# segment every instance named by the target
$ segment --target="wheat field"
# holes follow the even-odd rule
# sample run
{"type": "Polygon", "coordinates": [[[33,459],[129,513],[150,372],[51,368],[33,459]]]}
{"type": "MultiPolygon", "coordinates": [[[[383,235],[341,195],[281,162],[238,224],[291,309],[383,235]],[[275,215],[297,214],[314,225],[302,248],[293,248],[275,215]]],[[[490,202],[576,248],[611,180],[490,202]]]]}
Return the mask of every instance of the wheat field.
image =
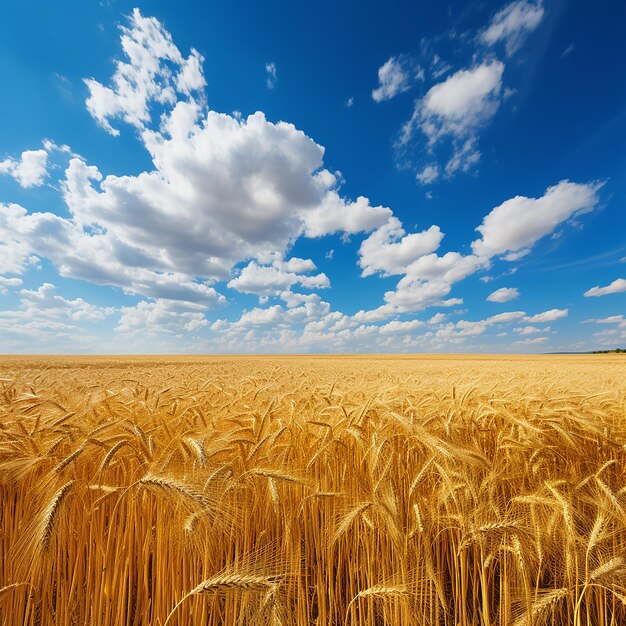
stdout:
{"type": "Polygon", "coordinates": [[[367,625],[617,625],[626,623],[626,362],[621,356],[525,357],[108,357],[2,357],[0,364],[0,613],[2,626],[46,625],[367,625]]]}

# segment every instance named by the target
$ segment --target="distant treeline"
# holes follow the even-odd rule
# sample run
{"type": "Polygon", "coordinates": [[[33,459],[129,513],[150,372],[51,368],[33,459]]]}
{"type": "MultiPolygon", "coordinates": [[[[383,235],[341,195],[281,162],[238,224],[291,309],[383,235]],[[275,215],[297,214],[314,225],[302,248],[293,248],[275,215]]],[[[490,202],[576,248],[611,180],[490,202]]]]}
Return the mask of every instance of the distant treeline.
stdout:
{"type": "Polygon", "coordinates": [[[617,349],[607,350],[600,350],[592,351],[593,354],[598,354],[619,353],[626,353],[626,349],[620,348],[615,348],[617,349]]]}

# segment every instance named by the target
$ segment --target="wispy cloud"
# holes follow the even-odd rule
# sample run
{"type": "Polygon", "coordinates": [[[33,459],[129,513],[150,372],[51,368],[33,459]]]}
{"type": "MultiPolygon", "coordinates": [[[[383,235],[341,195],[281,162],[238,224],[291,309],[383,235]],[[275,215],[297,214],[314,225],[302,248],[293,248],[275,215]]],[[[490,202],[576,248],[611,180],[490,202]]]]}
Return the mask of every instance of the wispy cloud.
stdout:
{"type": "Polygon", "coordinates": [[[401,55],[397,56],[391,56],[378,70],[378,78],[379,84],[372,92],[372,98],[377,102],[389,100],[402,93],[408,91],[416,80],[423,77],[423,70],[414,67],[408,55],[401,55]]]}
{"type": "Polygon", "coordinates": [[[275,62],[269,62],[265,64],[265,69],[267,74],[266,81],[266,85],[268,89],[272,89],[275,87],[277,80],[277,70],[275,62]]]}
{"type": "Polygon", "coordinates": [[[511,56],[519,50],[528,34],[535,30],[543,19],[544,13],[542,0],[538,0],[534,2],[526,0],[518,0],[509,4],[496,13],[488,25],[481,33],[479,37],[480,41],[490,47],[500,42],[504,43],[507,56],[511,56]]]}

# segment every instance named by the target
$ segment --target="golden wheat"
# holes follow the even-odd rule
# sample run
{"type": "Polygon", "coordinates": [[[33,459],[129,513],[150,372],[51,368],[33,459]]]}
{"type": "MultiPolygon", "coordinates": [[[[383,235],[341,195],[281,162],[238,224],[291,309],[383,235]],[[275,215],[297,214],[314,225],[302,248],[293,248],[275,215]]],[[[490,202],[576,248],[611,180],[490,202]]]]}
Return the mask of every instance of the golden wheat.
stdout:
{"type": "Polygon", "coordinates": [[[102,626],[265,626],[342,626],[509,626],[615,626],[626,623],[626,365],[622,356],[534,357],[109,357],[4,357],[0,369],[0,622],[4,626],[95,624],[102,626]]]}

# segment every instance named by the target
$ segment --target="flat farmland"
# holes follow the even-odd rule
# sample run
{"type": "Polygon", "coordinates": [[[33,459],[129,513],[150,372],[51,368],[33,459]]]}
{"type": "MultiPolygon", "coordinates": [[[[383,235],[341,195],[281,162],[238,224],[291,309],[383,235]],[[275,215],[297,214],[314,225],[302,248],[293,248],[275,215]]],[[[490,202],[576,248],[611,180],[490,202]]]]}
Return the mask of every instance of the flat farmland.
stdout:
{"type": "Polygon", "coordinates": [[[616,625],[626,623],[626,359],[621,355],[549,356],[123,357],[2,357],[0,361],[0,619],[1,625],[325,625],[616,625]]]}

